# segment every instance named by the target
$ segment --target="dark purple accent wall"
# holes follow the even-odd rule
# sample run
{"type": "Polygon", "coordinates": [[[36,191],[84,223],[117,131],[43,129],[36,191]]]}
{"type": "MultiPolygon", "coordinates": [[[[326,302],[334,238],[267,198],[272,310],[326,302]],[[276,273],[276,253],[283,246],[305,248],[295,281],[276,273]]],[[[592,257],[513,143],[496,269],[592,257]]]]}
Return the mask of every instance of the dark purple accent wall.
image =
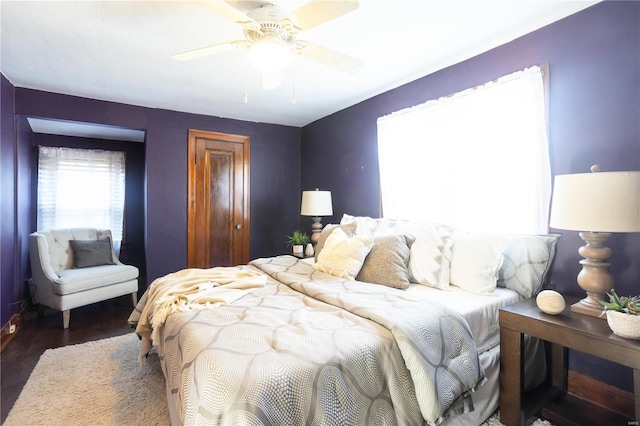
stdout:
{"type": "MultiPolygon", "coordinates": [[[[186,267],[187,185],[187,138],[189,129],[195,129],[247,135],[251,141],[251,160],[250,189],[251,193],[250,258],[276,255],[285,249],[284,236],[299,227],[300,179],[300,128],[249,122],[128,105],[20,88],[15,88],[15,113],[19,116],[31,116],[105,124],[145,130],[145,173],[144,215],[147,282],[165,274],[186,267]]],[[[31,175],[36,172],[31,165],[31,175]]]]}
{"type": "MultiPolygon", "coordinates": [[[[612,2],[601,3],[485,53],[395,89],[305,126],[302,133],[302,189],[318,186],[333,192],[334,218],[325,218],[324,223],[339,221],[342,214],[378,216],[380,203],[377,158],[377,118],[395,111],[460,91],[535,64],[550,64],[549,123],[553,174],[588,172],[591,164],[600,164],[604,171],[640,170],[640,2],[612,2]]],[[[614,234],[607,244],[613,249],[611,270],[620,294],[638,294],[640,290],[640,234],[614,234]]],[[[550,279],[564,295],[584,295],[575,282],[580,268],[578,249],[583,244],[576,232],[557,231],[563,233],[550,279]]],[[[628,390],[632,390],[630,370],[572,351],[570,358],[570,368],[628,390]]],[[[421,186],[431,182],[407,182],[415,187],[417,197],[421,186]]],[[[425,167],[437,159],[424,158],[425,167]]]]}
{"type": "Polygon", "coordinates": [[[11,304],[18,299],[16,292],[18,281],[18,275],[16,266],[16,235],[17,231],[15,210],[16,206],[16,179],[15,175],[17,159],[15,144],[15,124],[13,112],[14,108],[14,87],[4,76],[0,75],[0,167],[0,327],[7,323],[11,317],[16,312],[11,304]]]}
{"type": "MultiPolygon", "coordinates": [[[[16,116],[16,148],[17,156],[16,179],[16,187],[15,191],[16,195],[16,261],[17,281],[14,301],[23,299],[25,294],[27,294],[25,280],[31,275],[28,242],[28,234],[33,232],[32,222],[32,207],[31,200],[33,179],[37,179],[36,176],[32,176],[31,166],[33,163],[33,158],[32,147],[27,143],[21,143],[22,141],[29,142],[33,135],[25,117],[16,116]]],[[[19,310],[20,305],[16,305],[15,309],[19,310]]]]}

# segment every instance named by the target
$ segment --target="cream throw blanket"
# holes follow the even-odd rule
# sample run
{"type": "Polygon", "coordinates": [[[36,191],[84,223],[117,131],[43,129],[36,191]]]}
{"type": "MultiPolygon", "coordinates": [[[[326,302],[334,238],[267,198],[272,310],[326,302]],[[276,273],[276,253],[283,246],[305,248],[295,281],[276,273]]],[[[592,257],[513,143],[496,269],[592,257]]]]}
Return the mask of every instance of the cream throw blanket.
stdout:
{"type": "Polygon", "coordinates": [[[179,311],[210,309],[217,306],[229,304],[266,284],[267,276],[256,271],[234,267],[216,267],[208,269],[185,269],[159,278],[153,281],[129,318],[129,324],[136,324],[135,331],[142,339],[139,361],[149,352],[157,340],[159,331],[169,314],[179,311]]]}

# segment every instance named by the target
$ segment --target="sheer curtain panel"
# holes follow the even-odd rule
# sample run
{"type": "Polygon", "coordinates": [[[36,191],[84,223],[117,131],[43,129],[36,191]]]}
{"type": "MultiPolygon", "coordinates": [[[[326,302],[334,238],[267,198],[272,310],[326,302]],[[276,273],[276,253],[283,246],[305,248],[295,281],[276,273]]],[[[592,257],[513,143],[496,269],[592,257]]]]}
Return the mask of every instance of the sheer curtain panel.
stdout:
{"type": "Polygon", "coordinates": [[[447,223],[471,231],[542,234],[547,231],[548,213],[551,190],[551,176],[545,115],[545,93],[541,67],[532,67],[478,87],[382,117],[378,121],[378,143],[383,215],[390,218],[447,223]]]}
{"type": "Polygon", "coordinates": [[[74,227],[90,227],[111,229],[115,245],[118,249],[123,235],[124,202],[125,194],[125,152],[79,149],[39,146],[37,226],[38,230],[74,227]]]}

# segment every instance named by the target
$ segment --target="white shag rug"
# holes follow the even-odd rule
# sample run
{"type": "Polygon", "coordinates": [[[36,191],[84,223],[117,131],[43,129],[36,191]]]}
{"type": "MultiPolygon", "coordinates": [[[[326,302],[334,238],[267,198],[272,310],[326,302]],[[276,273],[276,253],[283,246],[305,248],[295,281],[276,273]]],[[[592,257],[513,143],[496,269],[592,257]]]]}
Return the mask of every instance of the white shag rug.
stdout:
{"type": "MultiPolygon", "coordinates": [[[[139,340],[135,334],[130,334],[45,351],[38,362],[6,420],[4,426],[44,425],[48,426],[65,425],[169,425],[170,421],[166,400],[164,378],[157,355],[154,351],[145,361],[141,368],[138,364],[139,340]]],[[[494,414],[481,426],[501,426],[498,415],[494,414]]],[[[539,419],[532,426],[552,426],[549,422],[539,419]]]]}
{"type": "Polygon", "coordinates": [[[39,360],[3,425],[25,426],[29,425],[170,425],[169,414],[166,402],[164,379],[157,354],[152,352],[141,368],[138,363],[139,341],[135,333],[81,344],[46,350],[39,360]]]}

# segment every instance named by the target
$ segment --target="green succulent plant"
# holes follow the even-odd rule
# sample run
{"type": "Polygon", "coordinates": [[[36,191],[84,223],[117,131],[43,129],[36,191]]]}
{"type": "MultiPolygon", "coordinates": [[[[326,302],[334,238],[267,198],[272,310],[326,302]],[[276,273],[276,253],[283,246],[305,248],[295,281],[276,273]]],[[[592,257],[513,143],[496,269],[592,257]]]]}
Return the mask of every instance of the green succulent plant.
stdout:
{"type": "Polygon", "coordinates": [[[609,310],[616,311],[624,313],[631,315],[640,315],[640,296],[625,296],[621,297],[616,294],[615,290],[612,289],[610,293],[606,293],[609,297],[609,302],[599,301],[604,307],[603,313],[609,310]]]}
{"type": "Polygon", "coordinates": [[[306,233],[298,231],[294,231],[291,235],[287,236],[287,242],[288,246],[300,245],[304,245],[308,243],[310,240],[310,238],[306,233]]]}

